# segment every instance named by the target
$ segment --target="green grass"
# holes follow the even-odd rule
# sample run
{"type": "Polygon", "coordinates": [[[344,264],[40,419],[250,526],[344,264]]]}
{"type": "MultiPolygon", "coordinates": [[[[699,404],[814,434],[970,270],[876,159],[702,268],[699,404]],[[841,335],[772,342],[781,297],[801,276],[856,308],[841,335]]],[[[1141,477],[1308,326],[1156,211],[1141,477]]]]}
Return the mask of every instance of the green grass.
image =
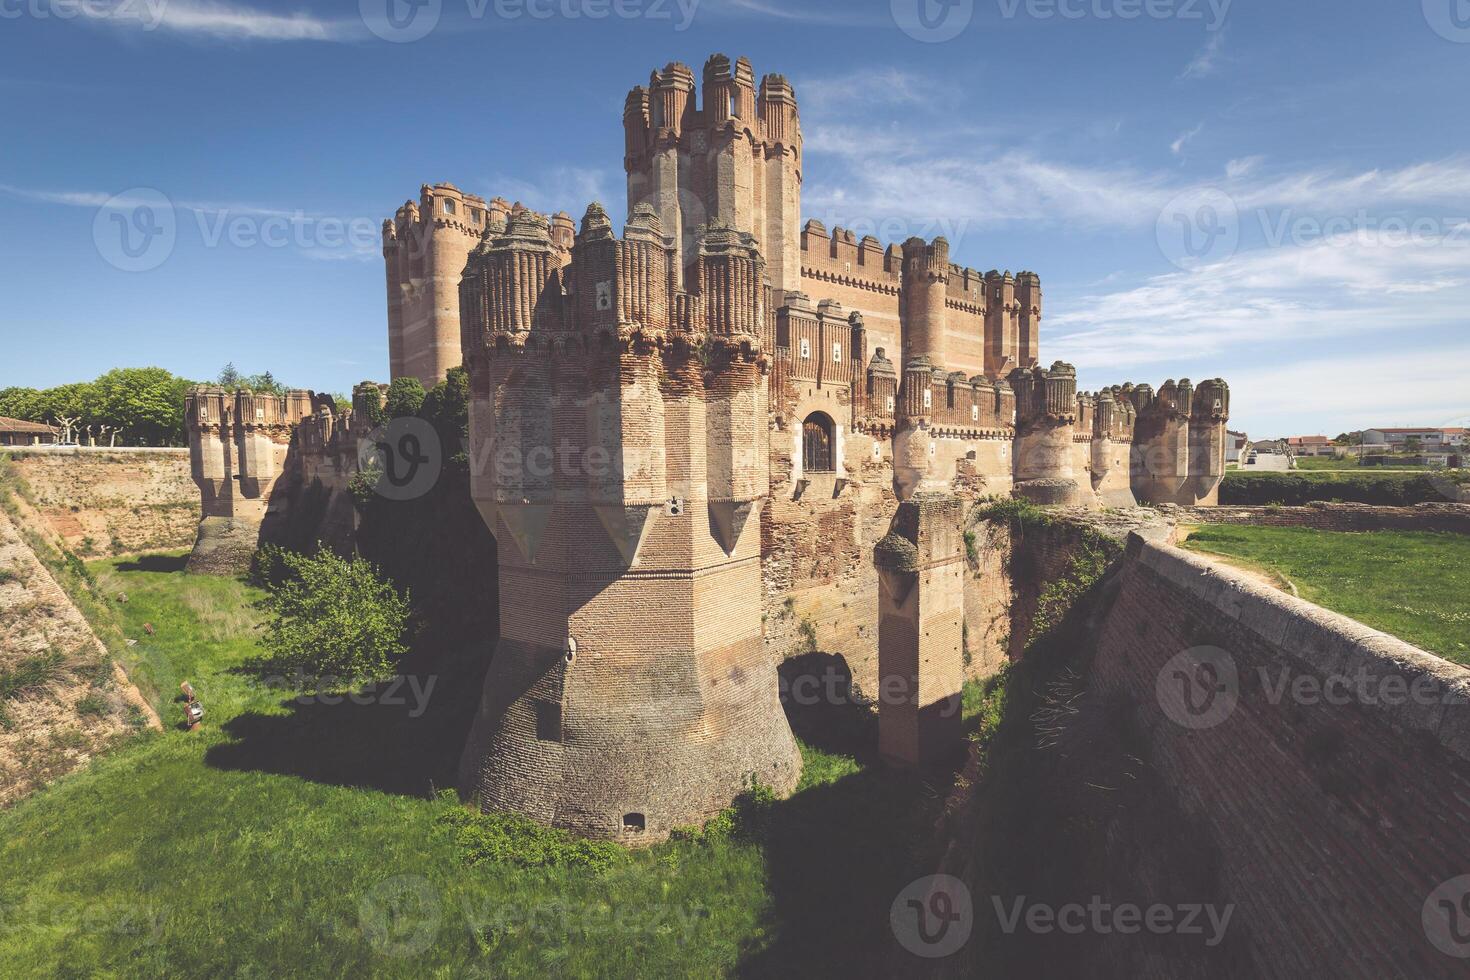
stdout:
{"type": "Polygon", "coordinates": [[[927,836],[947,786],[865,765],[838,747],[803,745],[805,768],[799,792],[762,810],[759,834],[710,833],[636,852],[570,854],[576,844],[492,818],[482,822],[437,793],[452,781],[463,733],[442,722],[478,699],[478,684],[445,682],[436,696],[451,699],[414,720],[405,707],[301,704],[258,684],[238,668],[256,654],[257,591],[237,581],[184,574],[177,555],[91,563],[106,614],[114,617],[165,724],[0,814],[0,976],[671,976],[864,974],[872,971],[884,946],[891,897],[917,875],[914,844],[927,836]],[[207,710],[203,730],[183,732],[178,681],[190,680],[207,710]],[[505,860],[506,840],[532,840],[535,861],[505,860]]]}
{"type": "Polygon", "coordinates": [[[1213,525],[1194,530],[1185,546],[1194,550],[1215,554],[1286,577],[1298,588],[1302,597],[1459,663],[1470,665],[1470,536],[1412,532],[1345,533],[1310,529],[1213,525]]]}

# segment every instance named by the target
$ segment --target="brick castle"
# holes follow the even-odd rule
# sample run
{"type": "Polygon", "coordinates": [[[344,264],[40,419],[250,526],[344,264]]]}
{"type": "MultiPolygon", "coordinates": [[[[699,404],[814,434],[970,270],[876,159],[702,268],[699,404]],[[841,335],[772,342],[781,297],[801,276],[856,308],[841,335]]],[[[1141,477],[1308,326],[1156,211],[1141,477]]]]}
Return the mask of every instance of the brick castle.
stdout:
{"type": "MultiPolygon", "coordinates": [[[[777,664],[792,651],[817,650],[839,657],[860,689],[873,693],[894,679],[898,697],[880,698],[881,752],[894,762],[922,764],[954,750],[962,679],[994,670],[1010,651],[986,626],[984,582],[965,573],[965,501],[996,495],[1080,508],[1216,503],[1223,471],[1229,392],[1223,380],[1078,391],[1073,366],[1040,361],[1041,282],[1037,273],[979,272],[952,264],[945,239],[887,244],[800,218],[803,148],[796,92],[779,74],[756,81],[750,62],[713,56],[698,87],[688,67],[672,63],[629,94],[624,111],[628,219],[621,238],[597,203],[577,222],[432,184],[383,224],[391,373],[433,385],[462,363],[470,375],[471,496],[498,544],[499,582],[484,582],[485,601],[500,603],[501,630],[461,765],[462,790],[488,808],[510,809],[591,836],[648,842],[719,811],[751,781],[790,791],[801,762],[778,697],[777,664]]],[[[188,396],[194,469],[207,505],[196,563],[226,565],[270,533],[277,483],[315,496],[327,542],[350,549],[354,519],[347,491],[377,386],[360,387],[352,411],[305,391],[274,399],[201,387],[188,396]]]]}

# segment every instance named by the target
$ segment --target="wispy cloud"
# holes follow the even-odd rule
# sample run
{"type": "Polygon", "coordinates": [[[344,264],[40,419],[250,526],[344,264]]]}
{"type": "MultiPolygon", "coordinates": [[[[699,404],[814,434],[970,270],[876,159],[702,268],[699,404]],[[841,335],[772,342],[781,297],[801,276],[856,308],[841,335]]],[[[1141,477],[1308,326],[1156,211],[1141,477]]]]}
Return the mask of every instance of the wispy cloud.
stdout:
{"type": "Polygon", "coordinates": [[[1047,320],[1053,349],[1092,368],[1131,369],[1168,361],[1214,357],[1228,351],[1254,350],[1262,354],[1282,344],[1314,343],[1329,338],[1378,336],[1418,328],[1432,328],[1461,318],[1470,298],[1470,228],[1450,225],[1440,237],[1422,239],[1366,229],[1287,247],[1256,249],[1201,268],[1151,277],[1138,286],[1079,297],[1050,311],[1047,320]]]}
{"type": "Polygon", "coordinates": [[[856,71],[848,74],[801,79],[797,93],[804,111],[836,114],[851,109],[870,108],[874,105],[888,107],[922,104],[928,93],[926,79],[916,74],[890,67],[856,71]]]}
{"type": "Polygon", "coordinates": [[[1213,33],[1205,45],[1181,73],[1180,79],[1196,79],[1213,75],[1219,70],[1225,38],[1224,30],[1213,33]]]}
{"type": "Polygon", "coordinates": [[[307,13],[278,14],[243,5],[205,0],[139,0],[132,2],[86,2],[75,8],[89,21],[122,30],[159,31],[208,40],[260,42],[327,42],[353,40],[363,36],[362,23],[357,20],[329,20],[307,13]]]}
{"type": "Polygon", "coordinates": [[[503,175],[493,177],[486,182],[489,193],[514,202],[518,202],[534,210],[546,213],[564,210],[578,219],[593,200],[602,203],[615,218],[626,203],[626,192],[620,188],[613,190],[609,172],[599,168],[585,168],[559,166],[548,169],[538,181],[503,175]]]}
{"type": "Polygon", "coordinates": [[[893,22],[888,16],[854,10],[852,5],[844,0],[838,3],[822,2],[792,3],[787,0],[703,0],[700,10],[733,16],[840,27],[892,26],[893,22]]]}
{"type": "Polygon", "coordinates": [[[1176,157],[1181,156],[1188,143],[1202,133],[1206,125],[1202,122],[1179,136],[1170,146],[1171,151],[1176,157]]]}

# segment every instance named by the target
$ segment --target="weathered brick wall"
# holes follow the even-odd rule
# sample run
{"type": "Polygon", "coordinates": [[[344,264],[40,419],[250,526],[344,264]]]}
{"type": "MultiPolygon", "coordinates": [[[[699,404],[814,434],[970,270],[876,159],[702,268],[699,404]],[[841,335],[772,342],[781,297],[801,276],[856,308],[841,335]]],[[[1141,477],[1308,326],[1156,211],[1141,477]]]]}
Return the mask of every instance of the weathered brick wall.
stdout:
{"type": "Polygon", "coordinates": [[[1438,885],[1470,867],[1470,672],[1347,619],[1264,587],[1197,556],[1134,538],[1122,569],[1119,591],[1101,633],[1091,678],[1099,698],[1128,703],[1149,740],[1151,762],[1175,788],[1185,810],[1201,819],[1219,853],[1222,892],[1237,906],[1232,927],[1248,937],[1252,973],[1259,976],[1426,977],[1465,976],[1465,961],[1448,957],[1430,945],[1422,919],[1426,901],[1438,885]],[[1238,694],[1231,691],[1226,671],[1224,699],[1188,725],[1174,721],[1158,685],[1169,685],[1171,658],[1204,645],[1223,651],[1238,680],[1238,694]],[[1289,693],[1273,704],[1275,685],[1314,684],[1335,676],[1357,677],[1359,669],[1372,680],[1342,704],[1310,703],[1289,693]],[[1385,705],[1398,686],[1422,685],[1422,703],[1385,705]]]}
{"type": "Polygon", "coordinates": [[[13,467],[25,482],[49,528],[61,538],[68,549],[86,556],[111,556],[155,549],[187,548],[193,541],[200,519],[200,492],[192,480],[187,449],[53,450],[12,452],[13,467]]]}
{"type": "Polygon", "coordinates": [[[1178,516],[1181,523],[1216,523],[1286,527],[1308,527],[1323,530],[1348,531],[1401,530],[1439,532],[1470,533],[1470,504],[1426,503],[1408,507],[1377,506],[1353,503],[1330,503],[1322,502],[1299,507],[1233,506],[1179,509],[1178,516]]]}

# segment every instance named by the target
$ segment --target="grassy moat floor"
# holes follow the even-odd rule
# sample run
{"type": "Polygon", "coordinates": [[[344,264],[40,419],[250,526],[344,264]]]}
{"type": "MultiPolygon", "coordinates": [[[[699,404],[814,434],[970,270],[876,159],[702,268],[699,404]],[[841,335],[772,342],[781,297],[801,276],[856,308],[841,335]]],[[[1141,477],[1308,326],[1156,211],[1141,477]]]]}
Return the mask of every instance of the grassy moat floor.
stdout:
{"type": "Polygon", "coordinates": [[[1470,535],[1388,531],[1355,533],[1322,531],[1308,528],[1210,525],[1193,530],[1184,546],[1289,580],[1304,598],[1459,663],[1470,664],[1470,535]]]}
{"type": "MultiPolygon", "coordinates": [[[[442,678],[426,712],[406,684],[392,704],[303,704],[240,669],[256,653],[257,591],[240,582],[185,574],[181,555],[92,562],[99,590],[127,637],[136,639],[134,672],[164,717],[165,732],[144,734],[0,815],[0,976],[551,976],[882,975],[891,898],[918,873],[916,850],[929,834],[947,787],[869,766],[863,740],[802,745],[806,769],[797,794],[766,808],[757,833],[710,834],[615,856],[599,866],[472,859],[456,827],[467,812],[437,792],[452,784],[464,714],[478,699],[478,683],[442,678]],[[179,681],[190,680],[208,711],[202,731],[182,731],[179,681]]],[[[986,709],[972,690],[966,707],[975,714],[986,709]]]]}

